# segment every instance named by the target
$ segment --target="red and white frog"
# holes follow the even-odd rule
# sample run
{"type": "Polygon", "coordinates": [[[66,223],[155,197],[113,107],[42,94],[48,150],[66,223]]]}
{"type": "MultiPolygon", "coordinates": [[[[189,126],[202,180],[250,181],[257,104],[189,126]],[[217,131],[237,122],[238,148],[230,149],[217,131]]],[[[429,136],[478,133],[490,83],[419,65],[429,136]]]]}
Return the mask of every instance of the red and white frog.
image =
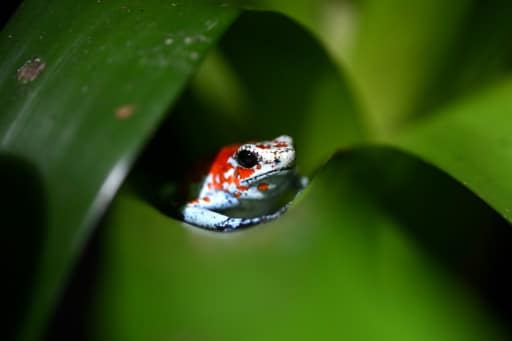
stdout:
{"type": "Polygon", "coordinates": [[[291,137],[284,135],[270,141],[231,145],[225,147],[220,150],[210,167],[206,177],[200,186],[198,198],[189,202],[181,209],[183,220],[188,223],[211,230],[224,231],[229,231],[275,219],[285,212],[291,200],[307,183],[307,178],[298,176],[295,170],[295,151],[291,137]]]}

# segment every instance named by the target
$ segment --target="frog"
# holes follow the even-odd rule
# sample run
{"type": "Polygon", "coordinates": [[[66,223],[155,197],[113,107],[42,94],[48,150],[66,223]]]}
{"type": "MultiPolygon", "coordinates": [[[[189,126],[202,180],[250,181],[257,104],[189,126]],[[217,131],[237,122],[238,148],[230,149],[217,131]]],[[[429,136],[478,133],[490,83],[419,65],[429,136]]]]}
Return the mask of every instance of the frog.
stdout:
{"type": "Polygon", "coordinates": [[[229,145],[221,148],[209,166],[207,174],[199,185],[198,196],[187,202],[181,209],[181,216],[184,222],[204,229],[216,231],[233,231],[273,220],[281,216],[289,207],[293,198],[308,184],[308,178],[297,173],[295,164],[296,154],[292,137],[285,135],[281,135],[272,140],[229,145]]]}

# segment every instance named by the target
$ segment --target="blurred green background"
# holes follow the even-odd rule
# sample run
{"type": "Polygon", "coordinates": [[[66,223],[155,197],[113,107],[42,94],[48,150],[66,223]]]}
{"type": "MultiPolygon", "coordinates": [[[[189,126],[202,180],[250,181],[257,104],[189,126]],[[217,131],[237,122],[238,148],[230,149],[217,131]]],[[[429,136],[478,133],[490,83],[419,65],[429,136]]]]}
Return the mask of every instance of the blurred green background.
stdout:
{"type": "Polygon", "coordinates": [[[507,1],[301,0],[240,1],[235,3],[207,1],[122,0],[110,1],[27,0],[6,11],[0,42],[0,174],[4,233],[2,294],[9,317],[3,320],[2,339],[27,340],[250,340],[273,339],[422,340],[507,340],[511,338],[512,298],[508,276],[512,190],[512,62],[512,5],[507,1]],[[312,180],[283,217],[267,224],[229,234],[208,232],[189,226],[162,213],[161,192],[177,187],[195,163],[228,143],[272,138],[283,133],[295,138],[298,171],[312,180]],[[37,57],[45,68],[29,82],[19,76],[37,57]]]}

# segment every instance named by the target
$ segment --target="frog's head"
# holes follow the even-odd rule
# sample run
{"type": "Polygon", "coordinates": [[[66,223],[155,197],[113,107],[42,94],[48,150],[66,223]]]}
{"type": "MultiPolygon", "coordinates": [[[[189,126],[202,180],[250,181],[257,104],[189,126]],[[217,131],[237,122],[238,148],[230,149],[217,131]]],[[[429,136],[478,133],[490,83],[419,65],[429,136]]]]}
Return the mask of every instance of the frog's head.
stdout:
{"type": "Polygon", "coordinates": [[[230,161],[235,171],[235,177],[239,181],[240,185],[250,187],[256,185],[260,185],[260,190],[265,190],[268,180],[271,179],[270,184],[272,188],[279,184],[279,179],[284,177],[289,173],[293,172],[295,164],[295,151],[292,138],[288,136],[282,135],[273,140],[254,143],[247,143],[239,146],[233,155],[230,161]]]}

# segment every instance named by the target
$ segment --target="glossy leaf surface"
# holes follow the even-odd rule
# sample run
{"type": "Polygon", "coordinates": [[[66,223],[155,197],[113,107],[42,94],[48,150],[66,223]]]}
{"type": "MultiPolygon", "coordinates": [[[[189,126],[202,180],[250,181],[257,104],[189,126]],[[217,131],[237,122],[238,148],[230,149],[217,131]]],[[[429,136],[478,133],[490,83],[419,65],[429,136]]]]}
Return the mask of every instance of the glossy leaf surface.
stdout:
{"type": "Polygon", "coordinates": [[[56,0],[47,2],[31,1],[24,2],[2,33],[0,44],[2,59],[0,67],[0,88],[2,108],[0,119],[1,152],[27,164],[41,183],[36,193],[47,208],[44,216],[33,228],[39,236],[40,251],[33,281],[33,293],[23,330],[29,339],[39,333],[55,300],[70,267],[99,217],[104,211],[128,171],[135,156],[177,96],[205,53],[237,15],[237,11],[230,8],[198,2],[126,1],[69,2],[56,0]],[[34,70],[36,60],[40,68],[34,70]]]}

